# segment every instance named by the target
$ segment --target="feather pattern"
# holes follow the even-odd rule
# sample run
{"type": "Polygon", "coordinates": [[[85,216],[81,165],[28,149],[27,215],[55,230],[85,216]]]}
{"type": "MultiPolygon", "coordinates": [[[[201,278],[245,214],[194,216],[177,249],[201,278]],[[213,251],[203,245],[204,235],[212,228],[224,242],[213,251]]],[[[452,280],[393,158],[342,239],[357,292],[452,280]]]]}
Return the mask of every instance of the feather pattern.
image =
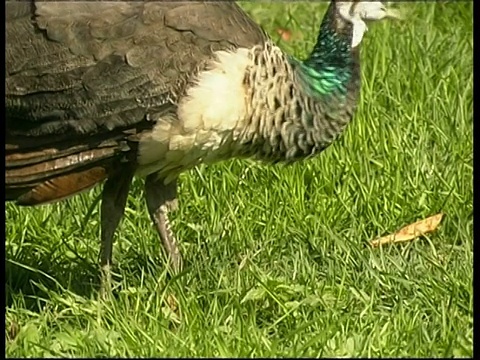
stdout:
{"type": "Polygon", "coordinates": [[[101,216],[101,262],[107,276],[111,262],[113,235],[124,211],[131,180],[135,174],[145,176],[145,194],[149,213],[176,270],[181,268],[181,256],[166,214],[176,207],[176,182],[181,173],[201,163],[212,163],[236,157],[251,157],[267,162],[293,162],[316,155],[333,143],[353,117],[360,91],[359,45],[367,28],[364,20],[376,20],[395,16],[379,1],[342,1],[332,0],[321,24],[317,41],[308,58],[301,60],[285,53],[233,2],[185,2],[151,1],[93,2],[66,1],[60,2],[30,0],[26,1],[6,1],[6,79],[5,84],[6,124],[5,187],[6,199],[21,205],[39,205],[61,200],[84,191],[104,181],[101,216]]]}

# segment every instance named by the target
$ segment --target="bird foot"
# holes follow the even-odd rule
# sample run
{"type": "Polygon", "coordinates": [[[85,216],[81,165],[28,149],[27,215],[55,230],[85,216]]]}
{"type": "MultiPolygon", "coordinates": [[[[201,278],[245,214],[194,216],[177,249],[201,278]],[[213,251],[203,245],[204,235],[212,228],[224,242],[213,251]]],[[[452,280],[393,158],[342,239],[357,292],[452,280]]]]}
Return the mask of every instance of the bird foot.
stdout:
{"type": "Polygon", "coordinates": [[[176,195],[176,180],[166,185],[165,185],[162,179],[157,178],[156,174],[147,176],[145,184],[145,194],[147,205],[151,218],[162,241],[165,250],[169,259],[169,264],[174,274],[179,273],[183,267],[183,260],[176,240],[170,225],[168,217],[168,212],[175,210],[178,206],[176,195]]]}
{"type": "Polygon", "coordinates": [[[101,213],[101,247],[100,252],[101,274],[101,296],[104,300],[108,299],[112,292],[112,281],[111,268],[112,260],[113,240],[115,229],[117,228],[124,211],[128,195],[130,184],[134,174],[134,170],[128,168],[121,173],[108,178],[104,185],[102,196],[101,213]]]}
{"type": "Polygon", "coordinates": [[[110,264],[106,264],[101,266],[101,283],[100,294],[100,298],[105,301],[109,299],[110,299],[112,292],[112,282],[111,269],[110,264]]]}
{"type": "Polygon", "coordinates": [[[174,274],[178,274],[183,268],[183,261],[182,257],[177,241],[173,232],[170,227],[170,223],[168,217],[168,206],[162,204],[151,216],[153,221],[159,234],[168,257],[169,265],[174,274]]]}
{"type": "Polygon", "coordinates": [[[160,227],[163,228],[161,231],[164,235],[162,237],[163,243],[165,248],[167,252],[170,267],[174,274],[177,274],[181,272],[183,268],[183,259],[175,237],[173,233],[170,228],[170,223],[169,225],[167,214],[162,214],[165,218],[163,225],[159,223],[160,227]]]}

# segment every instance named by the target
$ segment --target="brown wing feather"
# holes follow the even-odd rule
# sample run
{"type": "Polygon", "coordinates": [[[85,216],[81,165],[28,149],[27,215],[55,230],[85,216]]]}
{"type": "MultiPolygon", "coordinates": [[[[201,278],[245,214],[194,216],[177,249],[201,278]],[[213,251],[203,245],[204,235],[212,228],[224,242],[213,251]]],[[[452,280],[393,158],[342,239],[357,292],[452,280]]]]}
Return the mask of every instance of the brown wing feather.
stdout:
{"type": "Polygon", "coordinates": [[[127,164],[134,164],[134,157],[137,142],[127,140],[136,136],[132,131],[113,131],[108,134],[108,140],[104,134],[82,138],[81,142],[76,139],[74,141],[60,137],[56,141],[51,139],[53,137],[16,137],[7,141],[6,148],[5,188],[6,200],[15,200],[22,205],[35,205],[60,200],[88,189],[98,183],[122,170],[127,164]]]}
{"type": "Polygon", "coordinates": [[[87,190],[91,188],[107,178],[108,175],[104,167],[94,167],[89,169],[56,177],[37,184],[27,189],[23,188],[17,188],[17,196],[15,197],[18,205],[34,205],[45,204],[56,201],[62,200],[76,194],[87,190]]]}
{"type": "Polygon", "coordinates": [[[24,204],[53,201],[78,192],[101,180],[124,162],[134,161],[135,144],[126,140],[134,134],[152,127],[155,120],[165,112],[175,111],[176,103],[193,77],[211,57],[214,51],[238,47],[249,47],[264,42],[265,33],[234,3],[173,2],[147,1],[115,2],[83,2],[7,1],[6,8],[6,197],[10,201],[20,196],[24,204]],[[87,174],[82,182],[77,174],[87,174]]]}

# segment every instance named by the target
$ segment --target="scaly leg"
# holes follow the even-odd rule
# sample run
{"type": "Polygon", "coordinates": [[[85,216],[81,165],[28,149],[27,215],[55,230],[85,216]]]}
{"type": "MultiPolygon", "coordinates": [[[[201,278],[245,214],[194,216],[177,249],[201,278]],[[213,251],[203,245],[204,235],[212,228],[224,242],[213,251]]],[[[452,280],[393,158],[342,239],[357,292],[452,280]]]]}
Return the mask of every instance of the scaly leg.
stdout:
{"type": "Polygon", "coordinates": [[[102,276],[101,281],[101,292],[103,299],[111,290],[111,272],[110,268],[112,261],[112,257],[113,237],[116,229],[123,215],[130,186],[133,176],[133,171],[129,171],[116,176],[109,177],[106,181],[103,188],[101,208],[101,249],[100,251],[102,276]]]}
{"type": "Polygon", "coordinates": [[[181,255],[174,235],[170,227],[168,216],[168,212],[176,210],[178,206],[176,195],[177,181],[175,180],[167,185],[164,184],[163,179],[158,179],[157,174],[152,174],[146,177],[145,186],[145,194],[148,210],[162,241],[174,273],[181,271],[183,264],[181,255]]]}

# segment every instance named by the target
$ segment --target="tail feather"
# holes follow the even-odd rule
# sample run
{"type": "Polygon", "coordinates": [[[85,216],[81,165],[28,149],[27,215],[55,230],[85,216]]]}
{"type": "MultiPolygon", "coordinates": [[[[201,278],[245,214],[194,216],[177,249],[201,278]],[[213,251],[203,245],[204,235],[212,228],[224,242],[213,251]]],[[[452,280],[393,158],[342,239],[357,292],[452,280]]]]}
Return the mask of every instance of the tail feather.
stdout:
{"type": "Polygon", "coordinates": [[[5,190],[6,201],[15,201],[20,205],[39,205],[61,200],[90,189],[115,173],[123,161],[132,161],[128,157],[132,152],[132,146],[127,143],[125,133],[121,134],[110,135],[108,139],[95,139],[94,137],[76,138],[74,143],[55,143],[51,140],[49,145],[43,144],[36,147],[31,141],[7,139],[6,149],[5,190]]]}
{"type": "Polygon", "coordinates": [[[87,190],[91,188],[107,178],[108,174],[106,169],[102,167],[95,167],[90,169],[61,176],[56,177],[42,182],[35,186],[28,189],[28,191],[17,197],[16,201],[18,205],[34,205],[45,204],[62,200],[87,190]]]}

